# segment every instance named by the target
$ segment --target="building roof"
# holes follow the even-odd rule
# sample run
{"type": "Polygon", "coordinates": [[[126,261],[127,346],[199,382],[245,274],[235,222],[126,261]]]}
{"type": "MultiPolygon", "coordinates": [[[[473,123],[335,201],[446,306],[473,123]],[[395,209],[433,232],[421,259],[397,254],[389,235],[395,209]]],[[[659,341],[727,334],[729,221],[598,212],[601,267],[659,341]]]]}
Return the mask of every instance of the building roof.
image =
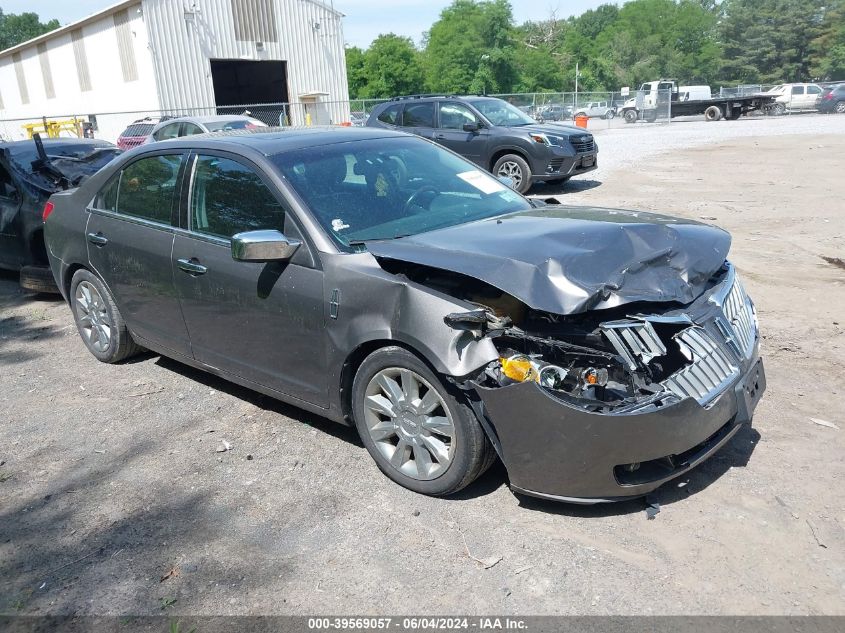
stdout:
{"type": "MultiPolygon", "coordinates": [[[[15,46],[0,51],[0,59],[7,56],[58,36],[102,19],[136,4],[141,4],[143,0],[122,0],[99,11],[49,32],[21,43],[15,46]]],[[[332,1],[332,6],[320,0],[301,0],[318,6],[340,17],[346,17],[343,13],[334,9],[332,1]]]]}

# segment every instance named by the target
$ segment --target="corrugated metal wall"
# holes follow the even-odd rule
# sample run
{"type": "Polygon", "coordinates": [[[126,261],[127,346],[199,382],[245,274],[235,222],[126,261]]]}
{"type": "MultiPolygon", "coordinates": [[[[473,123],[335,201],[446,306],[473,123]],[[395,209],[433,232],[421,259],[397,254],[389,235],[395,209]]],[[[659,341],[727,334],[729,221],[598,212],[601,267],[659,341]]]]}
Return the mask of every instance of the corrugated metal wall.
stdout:
{"type": "Polygon", "coordinates": [[[138,71],[135,56],[133,37],[129,19],[128,10],[123,10],[114,14],[113,19],[115,29],[122,72],[124,81],[127,82],[138,80],[138,71]]]}
{"type": "MultiPolygon", "coordinates": [[[[332,122],[339,123],[349,119],[348,93],[341,17],[321,3],[310,0],[195,0],[192,4],[162,0],[144,0],[143,8],[162,108],[175,110],[215,106],[209,59],[287,60],[289,101],[298,103],[300,95],[311,93],[327,93],[320,98],[327,103],[332,122]]],[[[293,123],[304,123],[300,108],[293,108],[293,123]]]]}
{"type": "Polygon", "coordinates": [[[52,71],[46,42],[42,42],[37,45],[37,48],[46,98],[51,99],[55,98],[55,91],[52,74],[52,71]]]}
{"type": "Polygon", "coordinates": [[[71,36],[79,86],[80,91],[85,92],[90,91],[92,87],[84,36],[82,28],[71,31],[71,36]]]}
{"type": "Polygon", "coordinates": [[[12,55],[13,63],[21,101],[24,105],[29,103],[29,93],[24,70],[23,71],[21,52],[17,52],[12,55]]]}

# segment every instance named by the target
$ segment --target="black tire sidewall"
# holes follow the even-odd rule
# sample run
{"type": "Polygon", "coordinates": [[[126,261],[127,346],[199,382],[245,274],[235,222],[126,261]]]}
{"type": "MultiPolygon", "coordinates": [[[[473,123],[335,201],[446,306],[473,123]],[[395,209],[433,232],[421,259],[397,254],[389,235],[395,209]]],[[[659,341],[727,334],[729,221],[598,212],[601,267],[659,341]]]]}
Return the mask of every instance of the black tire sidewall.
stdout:
{"type": "Polygon", "coordinates": [[[89,352],[100,361],[108,363],[113,362],[117,356],[121,347],[121,342],[120,338],[123,334],[121,326],[122,319],[108,290],[100,279],[88,270],[80,269],[73,276],[70,287],[69,300],[74,319],[79,335],[89,352]],[[92,348],[84,334],[79,319],[76,303],[76,290],[83,281],[90,283],[97,289],[106,306],[111,323],[111,337],[108,348],[104,351],[100,352],[92,348]]]}
{"type": "Polygon", "coordinates": [[[450,494],[465,486],[470,471],[478,471],[478,462],[486,457],[484,433],[468,406],[459,401],[428,366],[416,356],[406,349],[398,346],[391,346],[379,349],[366,358],[359,368],[354,378],[352,390],[352,405],[354,421],[360,437],[369,453],[381,471],[399,485],[419,493],[436,496],[450,494]],[[375,445],[366,426],[364,411],[364,397],[368,383],[377,372],[390,367],[399,367],[409,369],[417,373],[436,389],[448,408],[455,428],[454,458],[445,472],[434,480],[422,481],[411,478],[392,467],[375,445]]]}
{"type": "Polygon", "coordinates": [[[523,180],[521,185],[516,190],[521,194],[525,194],[532,186],[530,165],[521,156],[514,154],[506,154],[499,158],[494,165],[493,170],[494,175],[498,175],[498,170],[501,165],[506,162],[514,162],[519,166],[523,174],[523,180]]]}

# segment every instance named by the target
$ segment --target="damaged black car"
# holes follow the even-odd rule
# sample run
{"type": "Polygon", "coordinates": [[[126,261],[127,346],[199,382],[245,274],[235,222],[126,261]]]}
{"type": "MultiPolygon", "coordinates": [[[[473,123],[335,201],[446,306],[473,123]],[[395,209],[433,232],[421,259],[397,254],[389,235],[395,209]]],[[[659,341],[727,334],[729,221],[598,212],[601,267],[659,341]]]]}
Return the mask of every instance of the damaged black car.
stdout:
{"type": "Polygon", "coordinates": [[[104,362],[118,362],[146,348],[354,427],[379,468],[395,482],[423,494],[447,495],[466,487],[500,457],[515,491],[556,500],[593,503],[644,495],[710,457],[749,422],[765,387],[755,308],[727,257],[731,239],[725,231],[702,223],[642,212],[561,206],[526,199],[471,163],[430,141],[386,130],[309,128],[207,135],[148,145],[129,152],[74,190],[55,195],[45,227],[51,266],[89,352],[104,362]]]}
{"type": "Polygon", "coordinates": [[[36,292],[56,292],[44,245],[42,217],[46,201],[54,192],[77,186],[88,176],[99,170],[121,151],[106,141],[70,138],[41,140],[37,138],[32,140],[0,143],[0,268],[19,271],[21,287],[36,292]]]}

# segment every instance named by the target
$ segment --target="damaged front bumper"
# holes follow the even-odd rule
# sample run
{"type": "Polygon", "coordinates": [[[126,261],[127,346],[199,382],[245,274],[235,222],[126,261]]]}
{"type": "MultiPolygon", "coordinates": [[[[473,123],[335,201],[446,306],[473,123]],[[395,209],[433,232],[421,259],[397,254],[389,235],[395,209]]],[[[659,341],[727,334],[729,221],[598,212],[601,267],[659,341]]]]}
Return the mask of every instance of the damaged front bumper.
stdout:
{"type": "Polygon", "coordinates": [[[591,413],[569,405],[535,383],[521,383],[501,388],[477,387],[487,421],[491,424],[498,450],[509,474],[512,488],[517,492],[549,499],[579,503],[600,503],[644,495],[668,481],[685,473],[712,455],[744,425],[749,422],[766,385],[762,361],[755,355],[750,369],[705,407],[691,397],[663,406],[655,406],[646,412],[611,414],[591,413]]]}

